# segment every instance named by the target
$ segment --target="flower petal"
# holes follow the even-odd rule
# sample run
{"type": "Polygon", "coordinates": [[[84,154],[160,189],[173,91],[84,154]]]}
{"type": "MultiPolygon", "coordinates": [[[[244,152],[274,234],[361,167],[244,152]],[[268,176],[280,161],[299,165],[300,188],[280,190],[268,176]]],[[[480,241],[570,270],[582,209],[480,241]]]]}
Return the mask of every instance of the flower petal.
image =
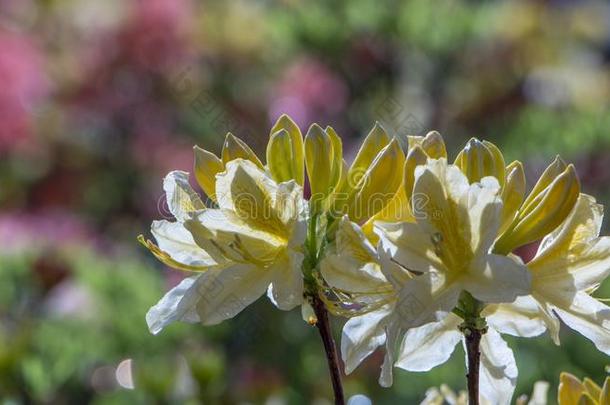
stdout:
{"type": "Polygon", "coordinates": [[[462,282],[464,289],[469,292],[476,298],[481,301],[488,303],[506,303],[513,302],[518,296],[530,294],[531,288],[531,277],[527,267],[517,262],[512,258],[504,256],[490,254],[483,259],[479,265],[473,267],[469,274],[464,276],[462,282]]]}
{"type": "Polygon", "coordinates": [[[546,326],[543,320],[540,316],[540,311],[538,303],[530,296],[519,297],[513,302],[509,304],[496,304],[488,305],[484,310],[482,314],[487,320],[488,325],[501,333],[514,336],[527,337],[533,337],[538,336],[546,331],[546,326]]]}
{"type": "Polygon", "coordinates": [[[165,192],[168,207],[173,216],[179,221],[183,221],[189,218],[191,213],[195,211],[205,209],[205,206],[200,197],[192,188],[189,183],[189,173],[182,171],[171,171],[165,178],[163,182],[163,188],[165,192]]]}
{"type": "Polygon", "coordinates": [[[282,310],[290,310],[303,303],[303,296],[304,288],[303,277],[301,269],[303,258],[303,253],[294,252],[282,260],[276,261],[274,265],[267,270],[272,273],[271,283],[269,286],[267,294],[275,306],[282,310]]]}
{"type": "Polygon", "coordinates": [[[560,227],[543,240],[536,256],[528,265],[532,272],[536,283],[554,290],[559,289],[578,291],[593,288],[600,284],[610,273],[610,237],[604,237],[598,238],[603,216],[603,209],[593,198],[582,193],[572,213],[560,227]]]}
{"type": "Polygon", "coordinates": [[[185,226],[191,233],[195,242],[203,249],[210,253],[218,251],[226,257],[238,262],[248,262],[262,264],[274,260],[278,253],[285,245],[285,241],[267,232],[256,229],[243,222],[233,212],[214,209],[210,209],[200,212],[191,220],[185,221],[185,226]]]}
{"type": "Polygon", "coordinates": [[[462,334],[458,329],[458,325],[463,321],[459,317],[453,314],[448,314],[445,318],[438,322],[429,323],[420,327],[411,329],[407,332],[403,340],[397,362],[394,364],[398,367],[409,371],[424,372],[446,362],[451,356],[456,346],[462,339],[462,334]]]}
{"type": "Polygon", "coordinates": [[[151,226],[151,232],[157,242],[159,249],[171,257],[171,259],[186,266],[190,266],[200,268],[207,268],[218,264],[211,256],[196,244],[190,232],[180,222],[170,222],[162,220],[163,221],[154,221],[151,226]]]}
{"type": "Polygon", "coordinates": [[[581,334],[593,342],[598,350],[599,350],[610,356],[610,308],[587,294],[583,292],[579,292],[570,300],[569,307],[563,306],[553,306],[559,316],[568,326],[581,334]]]}
{"type": "Polygon", "coordinates": [[[442,319],[455,308],[460,294],[463,288],[456,283],[449,283],[444,274],[432,272],[415,277],[406,283],[402,289],[398,294],[398,301],[396,305],[396,309],[401,327],[405,330],[423,325],[430,322],[438,321],[442,319]]]}
{"type": "Polygon", "coordinates": [[[239,264],[224,269],[205,272],[198,276],[183,280],[178,286],[171,290],[154,306],[148,311],[147,320],[151,332],[156,334],[167,325],[175,321],[200,322],[205,325],[212,325],[217,324],[226,319],[232,318],[257,299],[264,293],[269,283],[269,272],[251,265],[243,265],[239,264]]]}
{"type": "Polygon", "coordinates": [[[162,298],[155,306],[151,307],[146,315],[146,319],[149,329],[152,334],[157,334],[168,325],[176,321],[180,321],[192,323],[199,322],[199,318],[195,310],[196,302],[199,298],[194,287],[200,276],[186,278],[168,292],[162,298]]]}
{"type": "Polygon", "coordinates": [[[416,223],[402,222],[397,223],[387,222],[375,222],[375,233],[379,236],[381,248],[396,262],[408,270],[414,272],[426,272],[436,269],[441,269],[445,267],[436,254],[431,238],[430,234],[424,231],[416,223]]]}
{"type": "Polygon", "coordinates": [[[497,332],[493,329],[489,328],[488,332],[483,335],[480,348],[481,354],[480,393],[484,397],[491,403],[500,405],[505,404],[510,404],[516,385],[518,373],[514,356],[512,350],[497,332]]]}
{"type": "MultiPolygon", "coordinates": [[[[252,228],[262,231],[281,239],[286,240],[290,239],[290,229],[286,225],[286,211],[291,213],[290,220],[294,219],[299,213],[299,207],[293,206],[295,202],[294,198],[282,201],[279,205],[275,203],[278,196],[278,185],[257,166],[248,160],[237,159],[226,164],[226,171],[217,176],[216,190],[218,203],[221,209],[232,211],[244,224],[248,224],[252,228]]],[[[301,190],[295,185],[294,190],[301,190]]]]}
{"type": "Polygon", "coordinates": [[[351,318],[345,324],[343,328],[341,343],[341,352],[345,367],[345,373],[349,374],[367,357],[374,352],[377,348],[385,343],[385,320],[388,316],[390,312],[390,306],[385,306],[377,310],[364,315],[351,318]]]}

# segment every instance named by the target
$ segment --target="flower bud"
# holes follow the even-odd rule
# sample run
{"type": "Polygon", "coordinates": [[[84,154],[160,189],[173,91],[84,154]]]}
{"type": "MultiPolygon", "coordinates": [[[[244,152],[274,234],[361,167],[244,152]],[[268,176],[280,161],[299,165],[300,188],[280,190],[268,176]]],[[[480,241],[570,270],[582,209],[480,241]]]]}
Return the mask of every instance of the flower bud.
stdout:
{"type": "Polygon", "coordinates": [[[503,202],[501,225],[499,232],[500,234],[506,230],[513,221],[524,199],[526,188],[526,182],[525,175],[522,163],[518,161],[514,161],[506,167],[506,177],[504,186],[501,193],[501,198],[503,202]]]}
{"type": "Polygon", "coordinates": [[[373,161],[378,155],[381,150],[389,144],[391,140],[387,133],[383,128],[380,123],[376,122],[374,126],[369,133],[363,142],[347,174],[346,184],[348,188],[352,188],[359,183],[360,180],[366,171],[371,165],[373,161]]]}
{"type": "Polygon", "coordinates": [[[263,165],[256,155],[245,142],[231,134],[232,133],[227,133],[223,146],[222,151],[222,160],[225,165],[230,161],[240,158],[243,159],[248,160],[256,164],[259,168],[263,169],[263,165]]]}
{"type": "Polygon", "coordinates": [[[216,174],[224,170],[224,164],[217,156],[212,153],[197,146],[194,146],[194,171],[197,182],[204,192],[211,200],[216,201],[215,182],[216,184],[216,174]]]}
{"type": "Polygon", "coordinates": [[[333,161],[334,154],[333,149],[333,144],[329,135],[317,124],[313,124],[309,129],[305,138],[305,163],[310,185],[311,193],[310,201],[314,209],[320,209],[320,203],[331,193],[334,186],[331,179],[334,166],[333,161]]]}
{"type": "Polygon", "coordinates": [[[267,148],[267,163],[268,169],[273,179],[278,183],[288,181],[293,179],[298,183],[302,185],[302,167],[298,167],[298,163],[295,154],[298,153],[295,149],[291,136],[286,130],[282,129],[271,135],[267,148]]]}
{"type": "MultiPolygon", "coordinates": [[[[304,183],[304,153],[303,138],[300,129],[288,115],[284,114],[279,117],[279,118],[271,130],[271,137],[279,131],[284,130],[286,131],[290,140],[290,154],[281,156],[274,155],[275,163],[279,163],[280,160],[290,160],[289,164],[291,167],[290,171],[292,176],[288,179],[294,179],[301,187],[304,183]],[[286,159],[289,155],[290,159],[286,159]]],[[[268,145],[267,154],[267,162],[270,167],[274,164],[269,159],[269,147],[268,145]]],[[[286,181],[284,180],[276,180],[279,181],[286,181]]]]}
{"type": "MultiPolygon", "coordinates": [[[[540,239],[547,234],[551,232],[565,220],[572,210],[580,193],[580,184],[573,165],[569,164],[565,170],[554,179],[541,191],[528,202],[524,203],[515,220],[496,242],[494,249],[495,253],[506,254],[518,247],[540,239]]],[[[542,182],[548,180],[541,178],[542,182]]]]}
{"type": "Polygon", "coordinates": [[[501,185],[504,183],[505,171],[505,163],[502,154],[494,144],[486,141],[482,142],[475,138],[472,138],[458,155],[454,163],[459,167],[466,176],[471,184],[480,181],[483,177],[490,176],[496,177],[501,185]]]}
{"type": "Polygon", "coordinates": [[[410,150],[417,146],[421,147],[427,156],[434,159],[446,158],[447,154],[445,144],[443,139],[441,135],[436,131],[430,131],[425,137],[417,136],[408,136],[408,146],[410,150]]]}
{"type": "Polygon", "coordinates": [[[551,164],[547,167],[526,199],[523,203],[522,210],[526,209],[535,198],[543,191],[547,188],[549,184],[559,176],[567,167],[566,163],[557,155],[551,164]]]}
{"type": "Polygon", "coordinates": [[[398,142],[394,137],[391,142],[380,151],[362,177],[354,190],[354,198],[350,201],[349,214],[350,218],[355,222],[359,223],[369,218],[384,208],[387,203],[391,200],[403,181],[403,169],[405,158],[398,142]]]}

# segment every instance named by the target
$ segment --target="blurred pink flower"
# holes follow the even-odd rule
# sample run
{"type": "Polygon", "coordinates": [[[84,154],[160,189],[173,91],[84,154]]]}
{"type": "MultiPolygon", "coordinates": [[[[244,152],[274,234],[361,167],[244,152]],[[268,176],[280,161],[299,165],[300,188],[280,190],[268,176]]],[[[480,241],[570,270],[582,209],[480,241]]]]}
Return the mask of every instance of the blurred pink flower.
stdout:
{"type": "Polygon", "coordinates": [[[345,110],[348,97],[348,89],[343,80],[335,73],[319,61],[312,58],[304,58],[290,65],[285,72],[276,87],[269,110],[270,120],[274,121],[283,113],[289,114],[299,126],[303,127],[314,121],[325,122],[336,121],[336,116],[345,110]]]}
{"type": "Polygon", "coordinates": [[[8,254],[48,249],[53,250],[60,247],[75,244],[86,246],[93,243],[94,239],[92,231],[80,218],[65,212],[55,210],[37,214],[18,212],[4,212],[0,214],[0,254],[8,254]]]}
{"type": "Polygon", "coordinates": [[[32,139],[33,123],[32,110],[43,98],[48,92],[50,86],[44,71],[44,57],[30,37],[0,31],[0,81],[2,88],[0,92],[0,153],[8,151],[20,146],[32,139]]]}
{"type": "Polygon", "coordinates": [[[125,25],[125,29],[122,37],[126,50],[134,62],[147,69],[156,70],[162,70],[182,60],[188,51],[186,38],[187,30],[191,23],[193,8],[190,0],[139,0],[134,3],[133,10],[125,25]]]}

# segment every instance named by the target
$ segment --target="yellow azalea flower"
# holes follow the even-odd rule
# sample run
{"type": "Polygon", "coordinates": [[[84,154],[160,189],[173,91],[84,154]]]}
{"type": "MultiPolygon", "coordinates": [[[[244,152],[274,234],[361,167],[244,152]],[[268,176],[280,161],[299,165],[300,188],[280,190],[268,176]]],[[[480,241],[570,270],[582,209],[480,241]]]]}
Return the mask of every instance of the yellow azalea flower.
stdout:
{"type": "Polygon", "coordinates": [[[404,328],[416,327],[441,318],[453,310],[462,291],[466,291],[483,303],[502,302],[512,302],[516,297],[529,293],[530,277],[526,267],[509,257],[488,253],[495,240],[500,224],[500,214],[502,207],[499,182],[493,177],[485,177],[479,182],[471,184],[457,166],[448,164],[445,159],[429,159],[426,165],[416,167],[412,202],[415,220],[411,222],[376,222],[376,230],[380,237],[383,250],[406,270],[420,275],[400,291],[405,309],[400,320],[404,328]],[[413,303],[417,303],[418,311],[409,308],[413,303]],[[415,201],[421,196],[424,202],[415,201]]]}
{"type": "Polygon", "coordinates": [[[560,376],[560,383],[558,391],[558,401],[559,405],[606,405],[610,404],[610,377],[606,378],[603,387],[598,386],[595,382],[586,377],[582,382],[576,377],[569,373],[563,372],[560,376]]]}
{"type": "Polygon", "coordinates": [[[188,175],[183,172],[170,172],[164,183],[170,209],[177,221],[157,221],[153,223],[152,232],[158,245],[140,239],[157,257],[170,266],[197,272],[167,293],[146,315],[150,331],[157,333],[171,322],[179,320],[210,325],[234,316],[267,291],[269,297],[279,309],[288,310],[303,303],[304,288],[301,267],[303,259],[303,245],[306,234],[306,203],[302,200],[302,188],[293,180],[277,184],[254,162],[238,158],[227,162],[224,171],[216,175],[215,191],[218,209],[207,209],[188,183],[188,175]]]}
{"type": "Polygon", "coordinates": [[[581,194],[570,214],[559,227],[543,239],[534,258],[527,265],[532,277],[531,295],[521,297],[513,303],[489,308],[490,313],[503,313],[504,317],[494,317],[497,321],[496,327],[507,333],[519,336],[536,336],[548,329],[555,343],[559,344],[560,319],[567,325],[592,341],[599,350],[610,355],[610,308],[590,295],[610,273],[610,237],[599,237],[603,215],[603,208],[590,196],[581,194]]]}
{"type": "MultiPolygon", "coordinates": [[[[334,313],[351,317],[343,327],[341,350],[346,374],[350,374],[361,362],[379,347],[385,345],[385,357],[379,381],[382,386],[390,386],[392,382],[392,369],[394,365],[412,371],[428,370],[446,361],[463,338],[458,328],[462,320],[452,313],[439,322],[412,329],[405,334],[399,327],[402,310],[399,303],[400,291],[417,278],[383,255],[379,254],[356,223],[350,222],[346,215],[341,221],[337,230],[335,242],[321,263],[321,274],[329,287],[326,295],[329,308],[334,313]],[[394,342],[399,340],[404,336],[396,361],[394,358],[394,342]]],[[[517,371],[512,353],[507,345],[494,330],[483,336],[482,348],[483,368],[481,379],[482,393],[494,403],[502,403],[509,400],[515,388],[517,371]]]]}

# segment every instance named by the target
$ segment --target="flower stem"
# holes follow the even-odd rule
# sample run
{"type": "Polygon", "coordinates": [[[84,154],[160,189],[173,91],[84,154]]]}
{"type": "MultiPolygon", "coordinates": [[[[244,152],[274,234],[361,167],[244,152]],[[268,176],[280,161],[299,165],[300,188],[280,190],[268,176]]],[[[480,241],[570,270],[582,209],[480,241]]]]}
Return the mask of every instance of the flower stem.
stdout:
{"type": "Polygon", "coordinates": [[[484,305],[467,292],[463,291],[460,297],[458,306],[454,312],[460,316],[464,321],[459,327],[465,338],[467,357],[467,383],[469,398],[469,405],[479,405],[480,356],[481,358],[480,347],[480,343],[483,335],[487,330],[486,319],[480,316],[484,305]]]}
{"type": "Polygon", "coordinates": [[[468,367],[467,382],[469,397],[469,405],[479,405],[479,386],[480,354],[480,343],[482,336],[481,330],[474,328],[466,328],[464,332],[466,344],[468,367]]]}
{"type": "Polygon", "coordinates": [[[341,379],[339,360],[334,339],[332,335],[328,314],[324,304],[317,296],[312,296],[312,306],[316,315],[317,319],[316,325],[319,331],[324,347],[328,364],[336,405],[345,405],[345,401],[341,379]]]}

